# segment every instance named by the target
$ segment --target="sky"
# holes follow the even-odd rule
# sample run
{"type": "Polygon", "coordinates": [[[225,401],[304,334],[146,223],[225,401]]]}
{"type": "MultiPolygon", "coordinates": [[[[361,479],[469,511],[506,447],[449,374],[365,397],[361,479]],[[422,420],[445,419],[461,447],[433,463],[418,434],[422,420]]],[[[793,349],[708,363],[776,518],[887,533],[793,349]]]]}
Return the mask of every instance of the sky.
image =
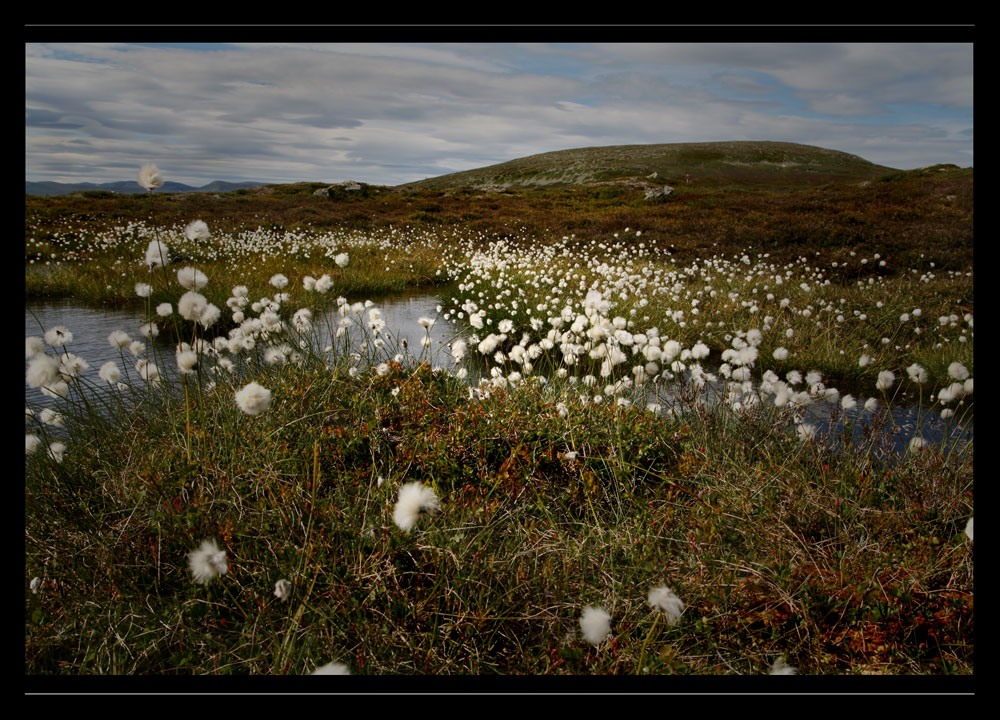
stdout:
{"type": "Polygon", "coordinates": [[[99,182],[136,179],[141,164],[155,163],[166,180],[200,186],[215,180],[279,183],[359,181],[374,184],[395,185],[562,149],[616,145],[752,140],[787,141],[843,151],[891,168],[910,169],[941,163],[973,166],[973,43],[862,42],[858,43],[522,43],[159,43],[29,42],[25,44],[26,181],[99,182]]]}

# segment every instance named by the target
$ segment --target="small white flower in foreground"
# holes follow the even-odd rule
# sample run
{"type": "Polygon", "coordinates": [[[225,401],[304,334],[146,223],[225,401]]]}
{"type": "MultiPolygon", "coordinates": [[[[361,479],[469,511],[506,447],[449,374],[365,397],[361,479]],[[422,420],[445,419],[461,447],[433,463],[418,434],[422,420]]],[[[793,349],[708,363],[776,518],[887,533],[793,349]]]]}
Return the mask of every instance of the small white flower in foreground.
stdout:
{"type": "Polygon", "coordinates": [[[101,366],[98,373],[100,378],[109,384],[114,384],[118,382],[121,376],[121,373],[117,365],[114,361],[108,361],[101,366]]]}
{"type": "Polygon", "coordinates": [[[668,624],[673,625],[677,624],[680,620],[684,605],[683,601],[669,588],[662,584],[661,586],[653,588],[649,591],[648,602],[651,608],[659,610],[665,614],[668,624]]]}
{"type": "Polygon", "coordinates": [[[331,662],[319,667],[310,674],[312,675],[349,675],[350,673],[349,669],[344,663],[331,662]]]}
{"type": "Polygon", "coordinates": [[[210,236],[209,228],[205,222],[201,220],[195,220],[187,225],[184,232],[185,236],[188,240],[204,240],[209,238],[210,236]]]}
{"type": "Polygon", "coordinates": [[[165,266],[170,260],[168,247],[159,240],[151,240],[147,248],[145,258],[145,264],[150,267],[165,266]]]}
{"type": "Polygon", "coordinates": [[[225,551],[220,549],[214,540],[209,539],[202,542],[201,547],[188,554],[189,566],[194,577],[195,582],[206,585],[219,575],[225,574],[228,570],[225,551]]]}
{"type": "Polygon", "coordinates": [[[926,447],[928,443],[923,437],[915,436],[910,439],[909,445],[909,450],[912,452],[920,451],[926,447]]]}
{"type": "Polygon", "coordinates": [[[192,267],[188,266],[177,271],[177,275],[178,283],[187,290],[195,291],[201,289],[207,285],[208,279],[204,273],[192,267]]]}
{"type": "Polygon", "coordinates": [[[888,391],[892,386],[895,381],[895,374],[890,370],[879,371],[876,385],[879,390],[884,391],[888,391]]]}
{"type": "Polygon", "coordinates": [[[275,597],[282,601],[286,600],[291,595],[292,585],[287,579],[279,579],[275,584],[274,593],[275,597]]]}
{"type": "Polygon", "coordinates": [[[259,415],[268,409],[271,403],[271,392],[267,389],[255,382],[251,382],[235,394],[235,398],[238,405],[243,412],[249,415],[259,415]]]}
{"type": "Polygon", "coordinates": [[[433,489],[415,481],[403,485],[400,489],[398,500],[395,506],[393,516],[394,521],[401,530],[408,532],[415,524],[421,514],[441,509],[439,501],[433,489]]]}
{"type": "Polygon", "coordinates": [[[41,446],[41,438],[37,435],[28,433],[26,436],[26,454],[29,455],[33,454],[41,446]]]}
{"type": "Polygon", "coordinates": [[[26,375],[26,379],[30,387],[34,388],[38,388],[51,385],[59,381],[60,377],[59,371],[60,367],[60,363],[54,358],[48,355],[40,354],[31,359],[26,375]]]}
{"type": "Polygon", "coordinates": [[[968,521],[964,531],[966,535],[971,542],[973,539],[973,517],[970,517],[968,521]]]}
{"type": "Polygon", "coordinates": [[[341,268],[346,267],[349,263],[349,257],[347,253],[340,253],[334,259],[336,264],[341,268]]]}
{"type": "Polygon", "coordinates": [[[428,330],[434,325],[435,321],[434,319],[426,317],[420,317],[417,322],[422,327],[426,330],[428,330]]]}
{"type": "Polygon", "coordinates": [[[784,657],[780,657],[775,660],[768,674],[771,675],[794,675],[798,674],[798,669],[787,664],[784,657]]]}
{"type": "Polygon", "coordinates": [[[162,186],[164,181],[160,172],[156,166],[152,164],[144,164],[139,171],[138,180],[139,185],[149,192],[162,186]]]}
{"type": "Polygon", "coordinates": [[[796,426],[796,431],[799,437],[800,441],[805,442],[811,441],[815,438],[817,429],[815,425],[803,423],[796,426]]]}
{"type": "Polygon", "coordinates": [[[859,359],[858,363],[860,367],[865,367],[870,364],[871,360],[870,356],[866,354],[862,354],[859,359]]]}
{"type": "Polygon", "coordinates": [[[961,362],[954,362],[949,365],[948,370],[949,376],[958,381],[963,381],[969,377],[969,371],[961,362]]]}
{"type": "Polygon", "coordinates": [[[120,349],[128,347],[132,341],[129,335],[124,331],[120,330],[116,330],[108,335],[108,341],[111,346],[115,348],[120,349]]]}
{"type": "Polygon", "coordinates": [[[605,640],[610,633],[610,626],[611,616],[601,607],[586,606],[583,611],[579,621],[584,639],[588,642],[594,645],[598,645],[605,640]]]}
{"type": "Polygon", "coordinates": [[[912,365],[906,368],[909,377],[912,382],[919,384],[923,384],[927,382],[928,378],[928,374],[926,370],[917,363],[913,363],[912,365]]]}
{"type": "Polygon", "coordinates": [[[26,351],[25,354],[26,359],[31,359],[44,352],[45,348],[44,342],[42,338],[35,336],[26,337],[25,344],[26,351]]]}
{"type": "Polygon", "coordinates": [[[270,284],[278,289],[282,289],[286,287],[289,283],[288,278],[284,275],[279,273],[274,275],[270,279],[270,284]]]}
{"type": "Polygon", "coordinates": [[[873,412],[877,410],[879,406],[878,402],[876,398],[872,397],[867,400],[864,405],[864,409],[869,412],[873,412]]]}
{"type": "Polygon", "coordinates": [[[779,361],[783,361],[787,359],[788,355],[788,350],[783,347],[779,347],[774,350],[773,355],[774,359],[779,361]]]}
{"type": "Polygon", "coordinates": [[[150,297],[152,291],[152,287],[148,284],[144,283],[137,283],[135,286],[135,291],[137,296],[146,298],[150,297]]]}
{"type": "Polygon", "coordinates": [[[44,336],[45,340],[50,346],[55,347],[69,344],[73,339],[73,333],[63,326],[55,326],[47,331],[44,336]]]}
{"type": "Polygon", "coordinates": [[[37,594],[41,586],[42,580],[38,577],[34,577],[30,582],[29,587],[32,594],[37,594]]]}
{"type": "Polygon", "coordinates": [[[173,313],[172,307],[170,303],[165,302],[160,304],[156,307],[156,311],[159,316],[164,317],[168,316],[173,313]]]}
{"type": "Polygon", "coordinates": [[[65,443],[57,442],[52,442],[48,448],[48,456],[57,463],[61,463],[66,449],[65,443]]]}

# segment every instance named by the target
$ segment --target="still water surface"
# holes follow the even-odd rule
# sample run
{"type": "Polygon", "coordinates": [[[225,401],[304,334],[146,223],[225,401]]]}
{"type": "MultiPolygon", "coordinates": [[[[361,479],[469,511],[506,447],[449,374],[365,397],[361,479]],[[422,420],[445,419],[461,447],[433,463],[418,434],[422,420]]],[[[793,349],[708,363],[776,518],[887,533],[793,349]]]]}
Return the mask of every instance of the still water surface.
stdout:
{"type": "MultiPolygon", "coordinates": [[[[113,360],[133,376],[134,357],[126,350],[124,354],[108,342],[108,335],[115,330],[123,330],[135,339],[142,339],[137,328],[146,321],[143,312],[129,309],[110,310],[87,307],[70,300],[27,303],[25,313],[25,336],[40,336],[49,328],[59,325],[69,328],[74,337],[68,349],[86,360],[91,366],[81,374],[95,389],[107,386],[98,376],[100,365],[113,360]]],[[[440,299],[427,293],[409,293],[384,297],[372,305],[380,309],[386,324],[384,335],[393,338],[386,343],[389,357],[400,350],[397,343],[405,343],[410,355],[450,369],[452,365],[446,346],[458,333],[458,328],[439,316],[440,299]],[[431,347],[425,350],[420,343],[427,332],[417,323],[423,316],[436,321],[430,330],[431,347]]],[[[898,428],[894,444],[902,452],[915,432],[931,442],[959,449],[973,438],[973,421],[942,420],[937,412],[911,405],[894,407],[892,420],[898,428]]],[[[331,333],[340,318],[332,308],[324,317],[317,313],[313,321],[313,336],[319,349],[333,343],[331,333]]],[[[856,439],[861,439],[864,422],[872,419],[860,406],[864,400],[859,398],[859,407],[849,412],[840,412],[834,428],[843,427],[843,422],[851,422],[856,439]]],[[[825,429],[830,423],[832,405],[820,400],[808,406],[804,420],[825,429]]],[[[161,334],[155,345],[161,359],[158,364],[162,372],[169,377],[174,373],[173,342],[161,334]]],[[[57,405],[55,401],[25,383],[25,403],[36,410],[57,405]]],[[[664,405],[669,404],[671,389],[666,387],[661,398],[664,405]]],[[[369,317],[367,309],[362,318],[351,316],[364,322],[369,317]]],[[[471,370],[470,378],[478,379],[479,373],[471,370]]],[[[712,388],[708,388],[707,399],[711,402],[712,388]]]]}

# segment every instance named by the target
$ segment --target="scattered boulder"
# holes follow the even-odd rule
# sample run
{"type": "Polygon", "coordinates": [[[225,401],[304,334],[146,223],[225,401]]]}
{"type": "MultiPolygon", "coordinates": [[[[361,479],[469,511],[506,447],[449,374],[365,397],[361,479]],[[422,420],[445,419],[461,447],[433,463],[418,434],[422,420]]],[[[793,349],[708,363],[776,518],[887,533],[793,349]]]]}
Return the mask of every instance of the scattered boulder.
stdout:
{"type": "Polygon", "coordinates": [[[669,195],[674,191],[673,187],[667,185],[660,187],[651,189],[646,192],[644,199],[647,200],[651,200],[664,198],[669,195]]]}

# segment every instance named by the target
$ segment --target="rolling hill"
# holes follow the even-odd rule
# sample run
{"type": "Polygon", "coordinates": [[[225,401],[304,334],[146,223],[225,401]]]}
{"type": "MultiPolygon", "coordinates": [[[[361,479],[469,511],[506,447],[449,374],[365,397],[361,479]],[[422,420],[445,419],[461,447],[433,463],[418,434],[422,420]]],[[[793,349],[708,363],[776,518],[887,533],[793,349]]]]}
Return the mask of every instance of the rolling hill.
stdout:
{"type": "Polygon", "coordinates": [[[405,184],[399,187],[413,189],[449,189],[486,186],[498,188],[575,185],[633,179],[655,184],[683,182],[689,173],[696,182],[715,181],[757,183],[782,182],[816,184],[840,179],[861,181],[896,172],[893,168],[877,165],[852,154],[812,146],[782,142],[733,141],[717,142],[608,146],[565,150],[543,153],[477,169],[458,172],[405,184]]]}

